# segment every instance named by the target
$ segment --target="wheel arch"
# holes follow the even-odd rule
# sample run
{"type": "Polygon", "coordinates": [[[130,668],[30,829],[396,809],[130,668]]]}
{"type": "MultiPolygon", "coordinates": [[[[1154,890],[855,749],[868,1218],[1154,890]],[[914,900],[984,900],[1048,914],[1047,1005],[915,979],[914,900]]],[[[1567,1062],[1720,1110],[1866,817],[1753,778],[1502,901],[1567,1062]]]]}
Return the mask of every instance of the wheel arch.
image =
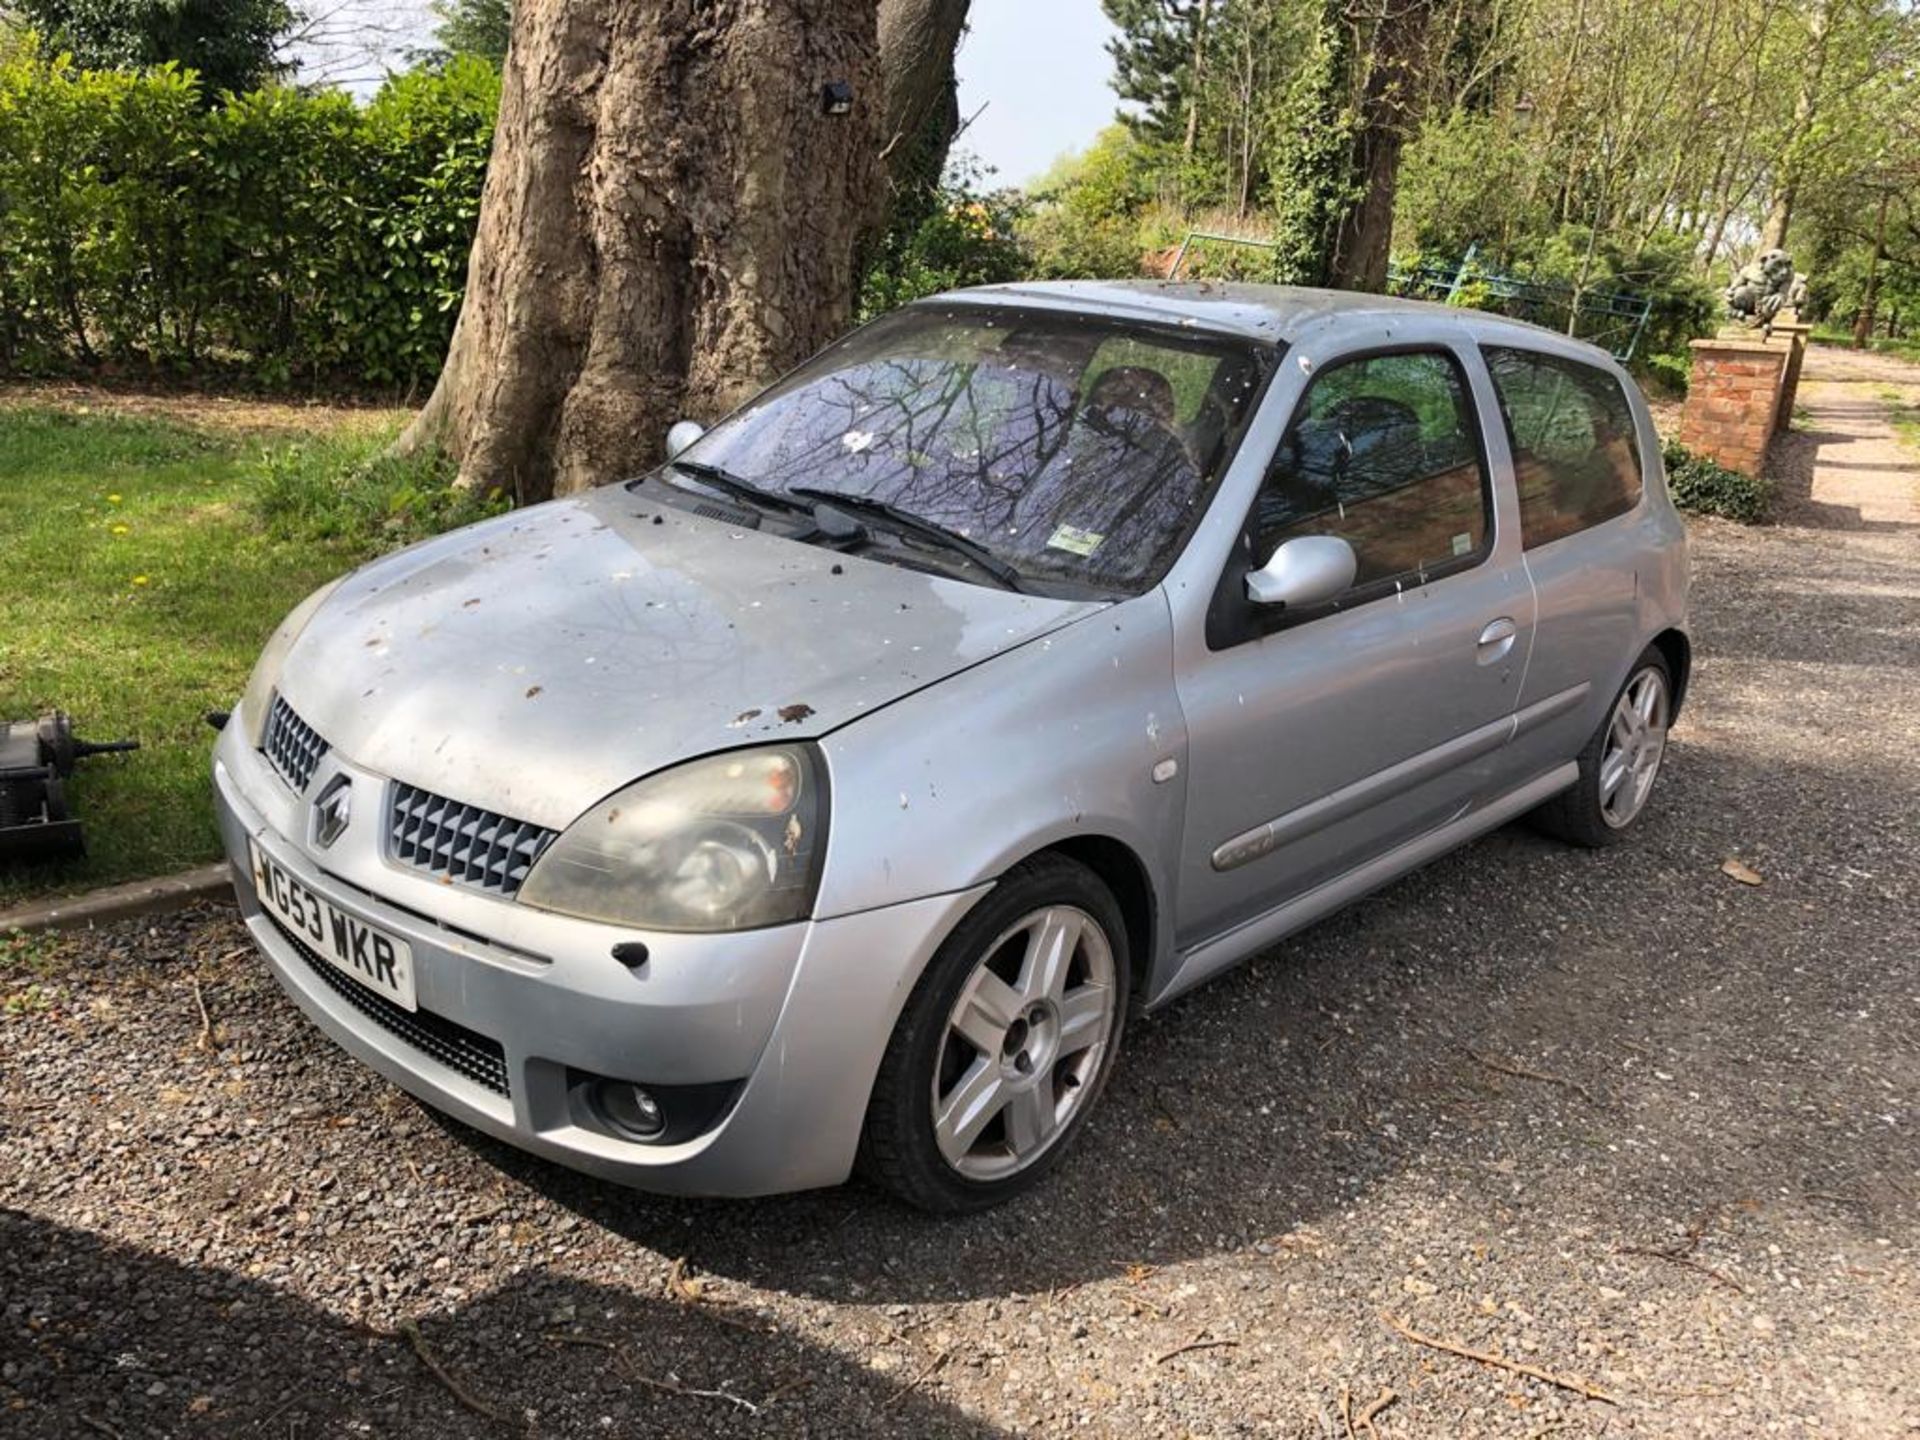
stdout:
{"type": "Polygon", "coordinates": [[[1669,628],[1652,637],[1651,646],[1659,651],[1667,663],[1673,681],[1672,717],[1677,718],[1687,694],[1691,663],[1691,643],[1686,633],[1677,628],[1669,628]]]}
{"type": "Polygon", "coordinates": [[[1160,903],[1148,867],[1134,849],[1121,840],[1102,834],[1085,834],[1057,839],[1031,853],[1036,854],[1057,854],[1081,864],[1093,872],[1112,893],[1121,910],[1127,932],[1130,977],[1135,1005],[1139,1004],[1149,983],[1159,948],[1160,903]]]}

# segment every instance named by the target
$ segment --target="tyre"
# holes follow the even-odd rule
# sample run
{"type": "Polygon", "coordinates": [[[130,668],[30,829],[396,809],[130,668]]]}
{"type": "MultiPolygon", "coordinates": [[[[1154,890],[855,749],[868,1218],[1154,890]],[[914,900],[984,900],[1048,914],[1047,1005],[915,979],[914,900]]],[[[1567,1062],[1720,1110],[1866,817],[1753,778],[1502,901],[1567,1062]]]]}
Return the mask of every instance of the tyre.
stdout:
{"type": "Polygon", "coordinates": [[[1595,849],[1617,843],[1645,809],[1663,759],[1672,712],[1672,675],[1666,660],[1656,647],[1640,655],[1602,724],[1578,757],[1579,777],[1575,784],[1536,810],[1532,818],[1541,830],[1571,843],[1595,849]]]}
{"type": "Polygon", "coordinates": [[[860,1172],[913,1205],[938,1213],[962,1213],[996,1205],[1032,1187],[1061,1159],[1097,1101],[1120,1049],[1129,997],[1130,958],[1123,918],[1113,895],[1089,869],[1064,857],[1044,854],[1012,868],[939,948],[905,1007],[882,1060],[865,1121],[859,1155],[860,1172]]]}

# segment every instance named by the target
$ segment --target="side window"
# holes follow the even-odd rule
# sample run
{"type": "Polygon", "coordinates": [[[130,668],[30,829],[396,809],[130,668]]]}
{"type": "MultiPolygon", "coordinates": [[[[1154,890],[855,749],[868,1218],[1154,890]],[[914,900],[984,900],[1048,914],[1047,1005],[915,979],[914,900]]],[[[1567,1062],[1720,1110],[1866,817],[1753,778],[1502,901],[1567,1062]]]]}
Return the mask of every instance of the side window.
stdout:
{"type": "Polygon", "coordinates": [[[1632,412],[1616,378],[1581,362],[1518,348],[1486,347],[1482,350],[1498,393],[1512,448],[1520,503],[1523,546],[1533,548],[1626,513],[1636,505],[1642,492],[1642,473],[1632,412]]]}
{"type": "Polygon", "coordinates": [[[1423,351],[1368,357],[1333,366],[1314,379],[1301,410],[1277,450],[1255,506],[1255,563],[1263,563],[1281,543],[1304,535],[1332,535],[1349,541],[1358,559],[1356,590],[1388,579],[1418,583],[1435,570],[1484,554],[1490,534],[1490,492],[1465,381],[1452,357],[1423,351]]]}

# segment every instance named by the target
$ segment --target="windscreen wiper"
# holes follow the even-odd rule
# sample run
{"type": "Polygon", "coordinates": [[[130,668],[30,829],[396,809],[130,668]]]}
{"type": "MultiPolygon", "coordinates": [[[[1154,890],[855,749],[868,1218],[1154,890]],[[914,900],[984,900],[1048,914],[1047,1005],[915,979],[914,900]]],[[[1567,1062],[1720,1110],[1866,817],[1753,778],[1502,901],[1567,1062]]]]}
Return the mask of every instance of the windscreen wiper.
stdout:
{"type": "Polygon", "coordinates": [[[758,485],[719,466],[696,460],[676,459],[669,462],[670,467],[743,501],[788,511],[808,512],[811,507],[792,498],[787,494],[758,485]]]}
{"type": "Polygon", "coordinates": [[[977,542],[944,525],[873,497],[810,486],[794,486],[788,494],[815,500],[849,513],[879,519],[897,530],[912,534],[960,556],[996,580],[1005,588],[1018,592],[1024,589],[1021,573],[1016,567],[977,542]]]}

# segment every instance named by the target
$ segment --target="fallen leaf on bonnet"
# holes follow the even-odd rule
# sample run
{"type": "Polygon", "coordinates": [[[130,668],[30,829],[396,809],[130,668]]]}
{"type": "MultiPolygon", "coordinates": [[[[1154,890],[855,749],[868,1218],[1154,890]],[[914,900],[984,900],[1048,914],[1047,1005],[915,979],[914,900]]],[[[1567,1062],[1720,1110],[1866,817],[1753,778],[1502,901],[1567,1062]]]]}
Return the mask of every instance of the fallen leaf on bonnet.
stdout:
{"type": "Polygon", "coordinates": [[[1740,883],[1751,886],[1760,886],[1763,882],[1763,877],[1756,871],[1736,857],[1729,857],[1722,863],[1721,871],[1740,883]]]}

